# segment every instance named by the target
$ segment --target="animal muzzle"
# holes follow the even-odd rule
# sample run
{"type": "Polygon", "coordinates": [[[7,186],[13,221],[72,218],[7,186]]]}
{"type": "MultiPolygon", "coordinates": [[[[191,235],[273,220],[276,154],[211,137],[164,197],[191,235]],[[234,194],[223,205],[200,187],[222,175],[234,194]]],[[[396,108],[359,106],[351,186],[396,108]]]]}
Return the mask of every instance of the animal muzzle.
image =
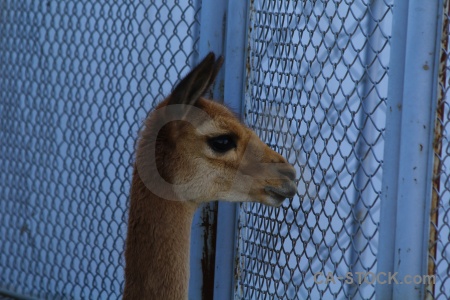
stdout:
{"type": "Polygon", "coordinates": [[[286,198],[292,198],[297,192],[296,173],[295,169],[291,165],[287,163],[277,164],[276,168],[272,169],[272,173],[274,177],[274,180],[270,180],[270,184],[266,185],[264,188],[265,192],[277,200],[282,201],[286,198]]]}

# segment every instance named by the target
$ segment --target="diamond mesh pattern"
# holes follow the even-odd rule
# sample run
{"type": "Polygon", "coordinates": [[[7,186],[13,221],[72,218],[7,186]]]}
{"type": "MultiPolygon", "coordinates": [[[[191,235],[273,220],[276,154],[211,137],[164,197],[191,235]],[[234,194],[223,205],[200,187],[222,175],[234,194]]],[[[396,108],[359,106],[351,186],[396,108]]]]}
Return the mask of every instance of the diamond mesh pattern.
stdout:
{"type": "Polygon", "coordinates": [[[189,64],[197,59],[198,22],[199,10],[192,1],[178,1],[167,5],[165,1],[71,1],[16,1],[2,0],[0,4],[0,153],[0,290],[46,299],[120,299],[123,286],[123,252],[126,233],[126,212],[129,192],[134,144],[140,124],[153,103],[164,98],[181,75],[186,72],[189,64]]]}
{"type": "Polygon", "coordinates": [[[449,275],[450,265],[450,221],[449,217],[450,211],[450,187],[449,183],[450,173],[450,145],[449,140],[450,120],[450,104],[448,99],[449,91],[450,65],[449,49],[450,29],[449,1],[445,1],[442,34],[438,92],[438,104],[435,123],[434,152],[432,201],[430,215],[431,222],[430,227],[429,257],[428,264],[428,274],[436,276],[436,285],[428,285],[427,297],[431,299],[448,299],[450,292],[450,279],[449,275]]]}
{"type": "Polygon", "coordinates": [[[330,272],[335,276],[346,276],[346,272],[376,272],[376,262],[383,151],[383,137],[387,91],[387,76],[392,5],[389,1],[376,1],[371,4],[367,1],[255,1],[251,5],[245,116],[246,122],[270,145],[289,159],[298,169],[299,193],[290,203],[285,203],[281,209],[274,209],[255,204],[242,204],[240,212],[237,290],[236,294],[238,299],[335,299],[374,298],[374,284],[348,285],[341,281],[329,284],[314,283],[314,275],[322,271],[321,281],[330,272]]]}
{"type": "MultiPolygon", "coordinates": [[[[126,231],[126,214],[134,144],[140,124],[151,107],[169,93],[173,85],[198,59],[199,7],[196,1],[106,1],[80,0],[56,1],[0,0],[0,299],[3,291],[44,299],[120,299],[123,286],[123,250],[126,231]]],[[[269,1],[255,0],[250,3],[245,120],[268,144],[288,158],[298,170],[299,195],[277,210],[256,204],[242,204],[240,213],[236,299],[374,298],[374,284],[350,285],[338,280],[330,284],[314,282],[314,274],[346,276],[346,272],[376,272],[383,147],[392,9],[392,0],[269,1]]],[[[434,175],[429,266],[432,274],[436,274],[436,286],[428,286],[428,296],[446,300],[450,292],[449,283],[450,188],[448,184],[449,143],[448,139],[450,104],[446,101],[450,72],[448,54],[449,25],[448,4],[446,0],[439,93],[440,101],[436,122],[434,175]]]]}

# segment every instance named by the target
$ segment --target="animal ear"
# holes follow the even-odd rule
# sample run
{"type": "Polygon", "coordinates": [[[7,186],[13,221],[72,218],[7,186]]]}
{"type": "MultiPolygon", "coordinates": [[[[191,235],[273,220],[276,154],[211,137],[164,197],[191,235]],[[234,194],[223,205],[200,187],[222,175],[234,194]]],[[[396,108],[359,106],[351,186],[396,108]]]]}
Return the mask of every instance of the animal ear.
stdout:
{"type": "Polygon", "coordinates": [[[170,96],[169,105],[176,104],[194,105],[197,101],[207,90],[213,83],[223,63],[223,58],[221,55],[216,61],[214,53],[210,52],[203,60],[200,64],[196,66],[193,70],[178,83],[170,96]]]}

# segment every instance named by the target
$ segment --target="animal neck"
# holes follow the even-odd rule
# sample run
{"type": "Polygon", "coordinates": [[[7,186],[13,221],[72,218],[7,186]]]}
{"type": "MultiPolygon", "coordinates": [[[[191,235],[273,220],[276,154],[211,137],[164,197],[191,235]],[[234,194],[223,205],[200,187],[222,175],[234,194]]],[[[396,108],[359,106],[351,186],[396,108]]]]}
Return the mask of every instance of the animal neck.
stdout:
{"type": "Polygon", "coordinates": [[[132,183],[128,233],[126,243],[125,258],[126,262],[124,299],[188,299],[189,272],[190,232],[194,213],[197,207],[194,203],[175,201],[162,199],[152,193],[143,183],[135,169],[132,183]]]}

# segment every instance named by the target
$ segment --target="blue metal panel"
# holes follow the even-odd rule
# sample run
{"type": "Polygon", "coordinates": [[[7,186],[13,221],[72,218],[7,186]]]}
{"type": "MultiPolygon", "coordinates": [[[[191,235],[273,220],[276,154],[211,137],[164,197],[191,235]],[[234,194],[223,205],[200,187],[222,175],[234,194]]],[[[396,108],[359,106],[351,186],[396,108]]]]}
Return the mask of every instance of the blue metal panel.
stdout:
{"type": "MultiPolygon", "coordinates": [[[[213,291],[213,278],[215,251],[215,239],[217,203],[210,203],[202,206],[195,214],[192,227],[191,240],[190,274],[189,293],[189,299],[208,299],[212,297],[213,291]]],[[[199,48],[199,59],[205,57],[208,53],[212,51],[217,55],[223,54],[224,24],[227,0],[220,0],[218,1],[201,1],[200,33],[199,48]]],[[[223,71],[221,71],[217,77],[212,96],[217,99],[223,99],[223,71]]]]}
{"type": "MultiPolygon", "coordinates": [[[[426,265],[427,259],[426,245],[428,245],[428,237],[430,220],[428,207],[431,199],[432,166],[431,162],[433,147],[432,142],[436,104],[437,70],[439,50],[439,9],[442,5],[441,0],[426,1],[415,0],[409,2],[408,13],[408,28],[405,58],[405,75],[403,96],[401,138],[398,185],[399,185],[397,214],[394,271],[398,272],[400,280],[406,276],[427,275],[426,265]]],[[[425,294],[424,284],[412,284],[400,284],[394,285],[393,294],[394,299],[423,299],[425,294]]]]}
{"type": "MultiPolygon", "coordinates": [[[[243,98],[244,93],[243,89],[245,74],[246,42],[247,14],[247,1],[235,0],[230,0],[228,4],[228,12],[226,26],[225,68],[224,91],[224,104],[231,108],[235,112],[242,116],[243,98]]],[[[214,289],[214,300],[220,300],[233,299],[235,259],[237,215],[239,207],[237,203],[218,202],[217,236],[215,266],[214,289]]]]}
{"type": "MultiPolygon", "coordinates": [[[[388,106],[388,113],[397,110],[390,125],[398,132],[397,138],[401,142],[395,148],[391,161],[385,162],[384,175],[394,176],[398,167],[398,177],[391,180],[398,184],[398,193],[389,191],[389,184],[385,178],[382,216],[380,234],[380,241],[385,241],[378,256],[382,259],[379,270],[398,272],[397,278],[400,282],[407,276],[426,275],[425,261],[427,257],[424,247],[427,242],[429,218],[427,208],[430,197],[431,168],[430,159],[432,147],[431,143],[433,130],[432,119],[435,109],[435,102],[436,73],[438,15],[440,1],[436,0],[427,2],[412,0],[407,4],[397,1],[396,5],[405,5],[404,9],[396,7],[393,40],[397,39],[398,44],[392,47],[391,62],[399,63],[399,75],[391,77],[390,91],[391,101],[398,101],[403,97],[403,102],[388,106]],[[388,232],[389,228],[395,231],[394,248],[388,232]],[[388,203],[397,200],[397,209],[388,203]],[[395,29],[395,25],[400,23],[401,27],[395,29]],[[386,255],[384,261],[382,252],[386,255]]],[[[391,295],[388,286],[379,286],[377,296],[383,299],[422,299],[424,295],[424,284],[394,284],[391,295]]],[[[395,136],[386,141],[386,153],[392,153],[389,143],[395,136]]]]}
{"type": "MultiPolygon", "coordinates": [[[[400,145],[400,132],[403,101],[403,93],[405,65],[404,57],[406,50],[406,41],[408,1],[397,1],[393,18],[390,61],[395,63],[395,67],[390,69],[389,77],[386,122],[385,140],[384,153],[390,153],[384,156],[381,205],[380,212],[379,237],[379,246],[377,256],[377,272],[391,273],[394,268],[395,232],[397,208],[398,178],[399,171],[398,168],[400,145]]],[[[376,295],[378,299],[391,299],[393,285],[385,284],[376,284],[376,295]]]]}

